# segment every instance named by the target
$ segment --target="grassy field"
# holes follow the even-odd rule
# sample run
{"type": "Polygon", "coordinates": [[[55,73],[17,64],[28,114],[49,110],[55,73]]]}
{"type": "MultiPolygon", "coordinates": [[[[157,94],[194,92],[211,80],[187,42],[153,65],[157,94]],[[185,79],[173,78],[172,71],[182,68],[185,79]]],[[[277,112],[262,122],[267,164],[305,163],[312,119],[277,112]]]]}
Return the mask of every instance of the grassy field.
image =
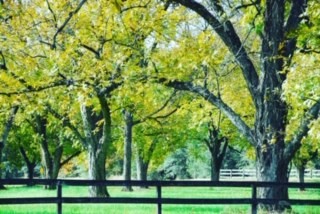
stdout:
{"type": "MultiPolygon", "coordinates": [[[[163,189],[162,197],[179,198],[186,198],[190,197],[197,198],[251,198],[251,188],[227,188],[217,187],[213,188],[203,187],[168,187],[163,189]]],[[[150,214],[157,213],[157,205],[119,204],[63,204],[63,213],[69,214],[103,214],[107,213],[114,214],[150,214]]],[[[250,206],[242,205],[163,205],[163,214],[208,214],[214,213],[231,214],[235,213],[240,214],[245,214],[250,213],[250,206]]],[[[10,187],[6,190],[0,190],[0,198],[11,197],[56,197],[56,190],[45,190],[40,186],[29,187],[23,186],[10,187]]],[[[52,204],[38,204],[34,205],[0,205],[0,213],[11,214],[52,214],[56,213],[56,205],[52,204]]],[[[120,187],[109,187],[110,195],[116,197],[156,197],[156,192],[155,188],[145,189],[136,188],[133,192],[122,192],[120,187]]],[[[320,199],[320,190],[311,189],[301,192],[296,189],[290,189],[290,198],[303,199],[320,199]]],[[[73,197],[88,196],[88,192],[86,187],[81,187],[63,186],[63,196],[73,197]]],[[[292,213],[316,214],[320,213],[320,207],[304,206],[294,206],[292,213]]]]}

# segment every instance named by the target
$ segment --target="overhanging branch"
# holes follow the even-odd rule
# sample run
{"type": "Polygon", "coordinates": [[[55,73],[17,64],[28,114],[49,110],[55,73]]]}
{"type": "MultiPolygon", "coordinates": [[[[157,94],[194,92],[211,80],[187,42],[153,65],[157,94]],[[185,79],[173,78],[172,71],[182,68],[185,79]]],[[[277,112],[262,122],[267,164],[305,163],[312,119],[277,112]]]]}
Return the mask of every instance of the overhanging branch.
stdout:
{"type": "Polygon", "coordinates": [[[194,85],[193,83],[189,82],[185,82],[174,80],[170,81],[164,78],[159,80],[161,83],[169,87],[174,88],[178,90],[182,90],[192,92],[202,97],[222,111],[229,119],[238,129],[242,135],[243,134],[246,137],[253,146],[255,146],[256,142],[253,134],[252,131],[237,113],[230,107],[219,98],[212,93],[207,89],[203,87],[198,85],[194,85]]]}
{"type": "Polygon", "coordinates": [[[230,20],[227,20],[222,23],[202,4],[194,0],[171,0],[182,5],[190,9],[195,12],[203,18],[212,27],[222,40],[236,59],[240,66],[248,88],[251,95],[256,106],[258,105],[256,98],[258,94],[259,78],[256,70],[244,47],[244,46],[234,28],[230,20]]]}
{"type": "Polygon", "coordinates": [[[301,142],[304,137],[307,136],[308,132],[310,129],[310,123],[314,120],[320,117],[320,100],[318,100],[305,114],[296,133],[285,150],[285,157],[288,162],[292,159],[297,150],[302,146],[301,142]]]}
{"type": "Polygon", "coordinates": [[[29,87],[26,88],[19,91],[7,92],[0,92],[0,95],[8,96],[24,94],[38,92],[43,91],[47,89],[53,88],[55,87],[66,86],[70,85],[71,81],[72,83],[73,81],[63,79],[51,83],[47,85],[36,87],[29,88],[29,87]]]}

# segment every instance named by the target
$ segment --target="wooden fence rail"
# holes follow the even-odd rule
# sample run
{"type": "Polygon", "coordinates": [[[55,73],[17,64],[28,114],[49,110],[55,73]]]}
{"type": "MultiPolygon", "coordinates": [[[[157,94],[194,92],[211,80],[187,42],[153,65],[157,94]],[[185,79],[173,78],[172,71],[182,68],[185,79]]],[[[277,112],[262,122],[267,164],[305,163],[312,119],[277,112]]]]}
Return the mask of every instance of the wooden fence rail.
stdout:
{"type": "MultiPolygon", "coordinates": [[[[249,177],[256,177],[256,170],[254,169],[221,169],[220,172],[220,176],[223,178],[231,178],[235,177],[239,178],[240,177],[244,178],[249,177]]],[[[318,169],[306,169],[304,173],[306,179],[307,178],[320,178],[320,170],[318,169]]],[[[290,173],[290,177],[293,178],[298,178],[298,174],[297,170],[292,169],[290,173]]]]}
{"type": "MultiPolygon", "coordinates": [[[[25,179],[0,179],[0,185],[48,185],[53,184],[57,185],[57,197],[18,198],[0,198],[0,204],[38,204],[42,203],[53,204],[57,204],[57,213],[62,214],[62,203],[117,203],[122,204],[126,203],[137,204],[157,204],[157,210],[158,214],[162,214],[162,204],[239,204],[251,205],[251,213],[256,214],[257,212],[257,206],[259,203],[270,204],[276,204],[282,201],[281,199],[265,199],[257,198],[257,187],[287,186],[289,188],[298,188],[302,187],[307,188],[315,188],[320,189],[320,183],[306,183],[302,184],[298,183],[282,183],[260,182],[240,182],[226,181],[222,182],[200,181],[132,181],[114,180],[104,181],[82,180],[56,179],[58,180],[40,179],[35,179],[31,180],[25,179]],[[62,193],[62,187],[67,186],[124,186],[128,185],[137,186],[143,186],[156,187],[157,197],[151,198],[142,197],[138,198],[122,197],[112,197],[108,198],[96,197],[64,197],[62,193]],[[252,193],[250,198],[179,198],[166,198],[162,197],[162,188],[166,187],[244,187],[251,188],[252,193]]],[[[292,205],[315,205],[320,206],[320,200],[291,199],[285,201],[292,205]]]]}

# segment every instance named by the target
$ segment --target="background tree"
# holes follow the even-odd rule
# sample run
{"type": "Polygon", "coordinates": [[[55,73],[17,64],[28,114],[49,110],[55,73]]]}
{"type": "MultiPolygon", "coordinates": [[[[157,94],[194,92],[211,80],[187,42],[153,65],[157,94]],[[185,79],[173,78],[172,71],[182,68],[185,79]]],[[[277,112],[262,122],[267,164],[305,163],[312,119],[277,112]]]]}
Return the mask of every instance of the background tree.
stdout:
{"type": "Polygon", "coordinates": [[[39,147],[35,141],[32,127],[28,123],[20,121],[21,117],[18,117],[16,123],[18,124],[13,127],[14,131],[10,133],[9,140],[10,144],[9,149],[10,151],[7,156],[8,160],[21,168],[24,164],[27,169],[27,179],[33,179],[35,172],[35,167],[40,164],[40,159],[41,159],[39,147]]]}

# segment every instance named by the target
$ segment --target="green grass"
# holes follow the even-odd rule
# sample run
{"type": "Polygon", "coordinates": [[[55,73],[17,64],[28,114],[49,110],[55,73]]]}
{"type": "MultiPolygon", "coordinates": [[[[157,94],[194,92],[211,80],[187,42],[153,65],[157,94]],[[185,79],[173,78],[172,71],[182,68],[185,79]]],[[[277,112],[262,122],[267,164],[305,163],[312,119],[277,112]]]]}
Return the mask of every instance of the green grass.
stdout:
{"type": "MultiPolygon", "coordinates": [[[[165,187],[162,192],[163,197],[174,198],[251,198],[251,188],[227,188],[217,187],[213,188],[203,187],[165,187]]],[[[153,204],[93,204],[63,204],[63,213],[69,214],[103,214],[107,213],[114,214],[150,214],[157,213],[157,205],[153,204]]],[[[163,214],[205,214],[214,213],[231,214],[235,213],[240,214],[245,214],[250,213],[250,205],[163,205],[163,214]]],[[[45,190],[40,186],[29,187],[23,186],[12,186],[5,190],[0,190],[0,198],[19,197],[56,197],[56,190],[45,190]]],[[[11,214],[52,214],[56,213],[56,204],[35,204],[33,205],[0,205],[0,213],[11,214]]],[[[135,188],[133,192],[125,192],[121,191],[121,187],[108,187],[109,193],[114,197],[156,197],[156,188],[145,189],[135,188]]],[[[290,198],[294,199],[320,199],[320,190],[311,189],[301,192],[296,189],[290,189],[290,198]]],[[[87,187],[83,187],[63,186],[63,196],[71,197],[88,196],[88,192],[87,187]]],[[[316,214],[320,213],[320,206],[293,206],[294,213],[311,214],[316,214]]]]}

